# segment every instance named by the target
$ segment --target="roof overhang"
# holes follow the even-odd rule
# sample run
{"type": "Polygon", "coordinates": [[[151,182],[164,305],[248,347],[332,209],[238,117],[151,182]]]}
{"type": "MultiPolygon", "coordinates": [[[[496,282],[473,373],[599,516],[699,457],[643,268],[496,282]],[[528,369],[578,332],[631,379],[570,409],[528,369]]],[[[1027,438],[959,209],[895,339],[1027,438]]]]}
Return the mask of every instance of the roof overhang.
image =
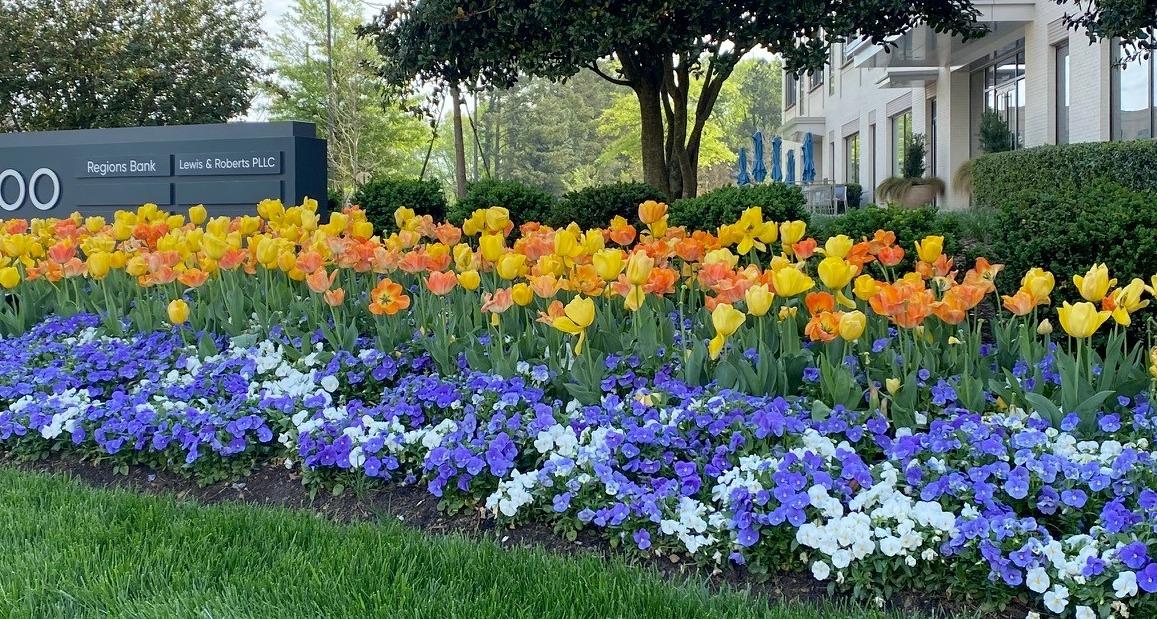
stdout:
{"type": "Polygon", "coordinates": [[[890,47],[875,45],[864,39],[849,42],[848,52],[855,67],[862,68],[891,68],[895,67],[922,68],[960,66],[968,64],[985,53],[976,50],[990,51],[1001,46],[1004,41],[1022,36],[1023,26],[1035,18],[1035,3],[1028,1],[991,0],[986,4],[976,6],[981,14],[978,21],[987,25],[990,31],[983,37],[966,42],[952,35],[937,33],[926,25],[920,25],[900,36],[889,38],[890,47]]]}
{"type": "Polygon", "coordinates": [[[909,88],[929,85],[937,81],[940,75],[940,67],[890,67],[885,69],[875,84],[878,88],[909,88]]]}
{"type": "Polygon", "coordinates": [[[824,117],[810,116],[799,116],[786,120],[780,129],[779,133],[787,140],[794,142],[801,142],[807,133],[811,133],[815,135],[824,135],[826,130],[826,122],[824,117]]]}

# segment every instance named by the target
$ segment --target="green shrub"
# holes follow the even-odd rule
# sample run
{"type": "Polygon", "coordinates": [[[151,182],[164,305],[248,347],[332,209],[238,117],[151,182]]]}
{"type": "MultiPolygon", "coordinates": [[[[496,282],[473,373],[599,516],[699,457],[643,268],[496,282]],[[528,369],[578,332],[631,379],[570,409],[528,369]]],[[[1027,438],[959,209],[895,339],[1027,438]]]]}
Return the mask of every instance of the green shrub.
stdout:
{"type": "Polygon", "coordinates": [[[1147,281],[1157,270],[1157,191],[1136,191],[1111,181],[1098,181],[1078,191],[1044,193],[1036,189],[1023,189],[1006,196],[1000,203],[995,229],[996,241],[994,262],[1004,262],[1007,275],[1001,286],[1010,290],[1027,269],[1036,266],[1052,271],[1056,277],[1059,298],[1071,300],[1077,298],[1071,275],[1082,274],[1094,263],[1106,262],[1113,277],[1123,284],[1135,276],[1147,281]]]}
{"type": "Polygon", "coordinates": [[[1007,197],[1028,190],[1042,196],[1058,197],[1088,188],[1099,180],[1111,181],[1127,189],[1138,191],[1157,191],[1157,140],[1138,140],[1123,142],[1085,143],[1040,147],[983,155],[975,159],[972,166],[972,189],[975,204],[986,207],[994,207],[1006,201],[1007,197]]]}
{"type": "Polygon", "coordinates": [[[481,180],[468,185],[466,195],[449,209],[447,217],[450,222],[459,225],[476,210],[499,206],[507,208],[516,226],[532,221],[541,222],[545,221],[556,206],[557,200],[552,194],[516,181],[498,180],[481,180]]]}
{"type": "Polygon", "coordinates": [[[642,183],[616,183],[594,186],[565,194],[550,215],[543,222],[553,227],[563,227],[573,221],[583,228],[605,228],[614,216],[622,216],[632,223],[637,224],[637,210],[640,203],[650,200],[665,201],[663,194],[652,186],[642,183]]]}
{"type": "Polygon", "coordinates": [[[670,225],[683,226],[693,229],[715,231],[719,226],[737,221],[744,210],[754,206],[760,206],[765,220],[780,222],[794,220],[809,221],[809,215],[805,208],[805,199],[800,189],[777,183],[743,186],[726,186],[708,192],[699,197],[676,200],[670,207],[670,225]]]}
{"type": "Polygon", "coordinates": [[[436,222],[442,222],[446,218],[447,201],[441,185],[436,181],[405,178],[385,178],[372,180],[361,187],[351,199],[351,203],[361,206],[365,210],[368,220],[373,224],[376,231],[387,232],[396,231],[394,213],[396,209],[403,206],[414,210],[417,215],[431,215],[436,222]]]}
{"type": "Polygon", "coordinates": [[[992,250],[991,231],[994,219],[991,212],[967,211],[941,213],[934,206],[914,209],[871,206],[851,211],[844,215],[817,219],[808,233],[822,244],[829,237],[844,234],[856,241],[872,238],[877,229],[895,232],[897,242],[906,252],[905,259],[898,268],[912,268],[915,258],[915,242],[929,235],[945,236],[945,253],[961,261],[957,266],[970,267],[975,257],[985,255],[992,250]]]}
{"type": "Polygon", "coordinates": [[[848,209],[855,209],[861,207],[863,188],[860,184],[854,183],[850,183],[846,185],[846,200],[848,209]]]}

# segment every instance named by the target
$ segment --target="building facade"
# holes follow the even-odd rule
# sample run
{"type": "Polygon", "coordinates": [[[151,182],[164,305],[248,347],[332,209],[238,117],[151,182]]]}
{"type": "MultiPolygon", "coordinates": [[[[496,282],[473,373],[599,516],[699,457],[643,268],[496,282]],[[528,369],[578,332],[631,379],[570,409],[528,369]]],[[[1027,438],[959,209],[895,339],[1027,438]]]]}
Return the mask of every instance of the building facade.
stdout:
{"type": "Polygon", "coordinates": [[[1090,43],[1084,32],[1066,30],[1063,19],[1065,8],[1050,1],[993,0],[979,7],[990,31],[985,37],[967,42],[920,26],[896,40],[891,51],[861,40],[833,46],[832,57],[824,71],[798,77],[785,75],[783,138],[794,148],[811,132],[818,180],[863,185],[865,203],[873,200],[874,188],[883,180],[900,172],[906,142],[913,133],[924,134],[928,151],[926,174],[941,177],[949,186],[941,204],[949,209],[967,207],[968,195],[953,185],[953,177],[964,162],[981,153],[980,127],[982,118],[1013,148],[1062,143],[1151,138],[1157,135],[1157,61],[1151,58],[1120,66],[1120,45],[1110,41],[1090,43]]]}

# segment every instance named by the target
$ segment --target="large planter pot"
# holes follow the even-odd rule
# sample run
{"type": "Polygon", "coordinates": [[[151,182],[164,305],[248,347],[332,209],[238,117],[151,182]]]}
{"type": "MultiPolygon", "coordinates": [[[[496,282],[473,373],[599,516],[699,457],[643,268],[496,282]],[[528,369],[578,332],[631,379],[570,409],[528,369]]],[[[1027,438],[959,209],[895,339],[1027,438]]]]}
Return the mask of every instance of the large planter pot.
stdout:
{"type": "Polygon", "coordinates": [[[902,207],[912,209],[919,208],[933,203],[938,195],[936,189],[933,185],[927,184],[917,184],[910,187],[904,194],[900,202],[902,207]]]}

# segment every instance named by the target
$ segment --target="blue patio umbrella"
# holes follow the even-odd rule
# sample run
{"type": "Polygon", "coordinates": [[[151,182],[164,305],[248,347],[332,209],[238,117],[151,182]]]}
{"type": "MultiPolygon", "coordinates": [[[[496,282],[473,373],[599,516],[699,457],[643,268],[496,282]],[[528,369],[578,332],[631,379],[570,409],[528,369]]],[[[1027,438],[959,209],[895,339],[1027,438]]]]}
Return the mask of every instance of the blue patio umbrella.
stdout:
{"type": "Polygon", "coordinates": [[[747,154],[745,148],[740,148],[739,155],[737,181],[737,185],[747,185],[751,183],[751,179],[747,169],[747,154]]]}
{"type": "Polygon", "coordinates": [[[754,162],[752,170],[752,177],[756,183],[763,183],[767,176],[767,170],[764,164],[764,142],[762,132],[756,131],[753,136],[754,148],[754,162]]]}
{"type": "Polygon", "coordinates": [[[781,160],[782,140],[778,135],[772,138],[771,167],[771,178],[773,182],[783,182],[783,176],[781,160]]]}
{"type": "Polygon", "coordinates": [[[790,185],[795,184],[795,154],[793,149],[788,149],[786,156],[786,173],[784,182],[790,185]]]}
{"type": "Polygon", "coordinates": [[[801,148],[801,164],[802,168],[801,175],[801,181],[805,184],[810,184],[815,181],[816,172],[814,163],[814,144],[812,135],[809,131],[806,135],[801,148]]]}

